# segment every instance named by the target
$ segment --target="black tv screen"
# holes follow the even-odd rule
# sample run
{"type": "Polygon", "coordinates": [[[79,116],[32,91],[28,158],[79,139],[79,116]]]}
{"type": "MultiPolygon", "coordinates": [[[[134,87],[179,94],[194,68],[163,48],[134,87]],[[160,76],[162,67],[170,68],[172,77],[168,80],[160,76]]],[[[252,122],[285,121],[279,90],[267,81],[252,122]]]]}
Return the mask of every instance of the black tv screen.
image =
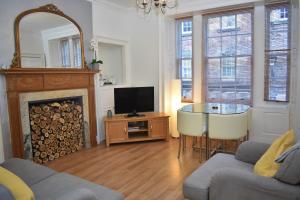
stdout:
{"type": "Polygon", "coordinates": [[[115,110],[115,114],[135,113],[138,112],[150,112],[154,111],[154,87],[132,87],[128,88],[115,88],[114,91],[115,110]]]}

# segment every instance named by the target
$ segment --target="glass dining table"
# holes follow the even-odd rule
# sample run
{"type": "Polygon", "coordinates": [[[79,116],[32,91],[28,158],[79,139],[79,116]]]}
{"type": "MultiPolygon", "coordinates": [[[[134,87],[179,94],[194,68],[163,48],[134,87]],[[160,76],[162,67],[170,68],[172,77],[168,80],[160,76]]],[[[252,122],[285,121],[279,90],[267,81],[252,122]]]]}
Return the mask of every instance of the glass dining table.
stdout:
{"type": "MultiPolygon", "coordinates": [[[[231,115],[236,114],[241,114],[246,112],[249,110],[250,106],[242,104],[224,103],[194,103],[196,104],[191,104],[184,106],[178,110],[184,112],[199,113],[206,114],[207,124],[207,130],[209,125],[208,122],[208,118],[209,114],[231,115]]],[[[209,132],[207,131],[206,134],[206,159],[210,158],[209,157],[209,153],[210,153],[208,148],[209,132]]]]}

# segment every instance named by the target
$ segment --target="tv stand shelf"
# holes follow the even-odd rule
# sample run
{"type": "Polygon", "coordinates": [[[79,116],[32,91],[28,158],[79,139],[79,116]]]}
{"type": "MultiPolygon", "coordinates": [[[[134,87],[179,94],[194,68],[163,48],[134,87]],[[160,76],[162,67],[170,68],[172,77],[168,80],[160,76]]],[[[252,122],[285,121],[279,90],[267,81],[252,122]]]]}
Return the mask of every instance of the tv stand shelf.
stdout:
{"type": "Polygon", "coordinates": [[[107,146],[114,143],[121,143],[142,141],[163,139],[168,140],[169,134],[169,116],[163,113],[147,113],[143,116],[135,117],[127,117],[127,115],[116,115],[110,118],[105,117],[104,121],[105,125],[106,143],[107,146]]]}

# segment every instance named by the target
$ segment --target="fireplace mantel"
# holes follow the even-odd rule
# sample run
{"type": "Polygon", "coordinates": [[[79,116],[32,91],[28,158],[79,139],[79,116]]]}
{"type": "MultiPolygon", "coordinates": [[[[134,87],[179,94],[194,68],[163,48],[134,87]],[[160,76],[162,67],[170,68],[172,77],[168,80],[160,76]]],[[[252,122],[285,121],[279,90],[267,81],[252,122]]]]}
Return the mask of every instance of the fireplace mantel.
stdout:
{"type": "Polygon", "coordinates": [[[0,70],[0,74],[6,75],[6,84],[10,124],[11,138],[13,154],[16,157],[23,158],[24,154],[23,137],[20,107],[20,93],[32,92],[49,91],[73,89],[87,89],[88,93],[89,113],[90,135],[90,141],[92,146],[97,145],[96,136],[96,130],[97,132],[96,123],[95,96],[94,83],[94,74],[98,72],[98,71],[86,69],[35,69],[13,68],[15,69],[0,70]]]}

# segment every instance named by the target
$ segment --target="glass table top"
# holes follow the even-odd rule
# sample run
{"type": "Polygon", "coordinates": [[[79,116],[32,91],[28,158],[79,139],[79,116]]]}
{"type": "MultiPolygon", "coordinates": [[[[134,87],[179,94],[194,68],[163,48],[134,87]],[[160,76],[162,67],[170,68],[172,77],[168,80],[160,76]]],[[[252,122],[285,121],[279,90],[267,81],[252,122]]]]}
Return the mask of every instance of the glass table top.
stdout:
{"type": "Polygon", "coordinates": [[[183,112],[201,113],[210,114],[225,114],[223,115],[230,114],[240,114],[246,112],[250,107],[250,106],[242,104],[236,104],[218,103],[198,103],[194,104],[190,104],[185,106],[180,109],[179,110],[183,112]]]}

